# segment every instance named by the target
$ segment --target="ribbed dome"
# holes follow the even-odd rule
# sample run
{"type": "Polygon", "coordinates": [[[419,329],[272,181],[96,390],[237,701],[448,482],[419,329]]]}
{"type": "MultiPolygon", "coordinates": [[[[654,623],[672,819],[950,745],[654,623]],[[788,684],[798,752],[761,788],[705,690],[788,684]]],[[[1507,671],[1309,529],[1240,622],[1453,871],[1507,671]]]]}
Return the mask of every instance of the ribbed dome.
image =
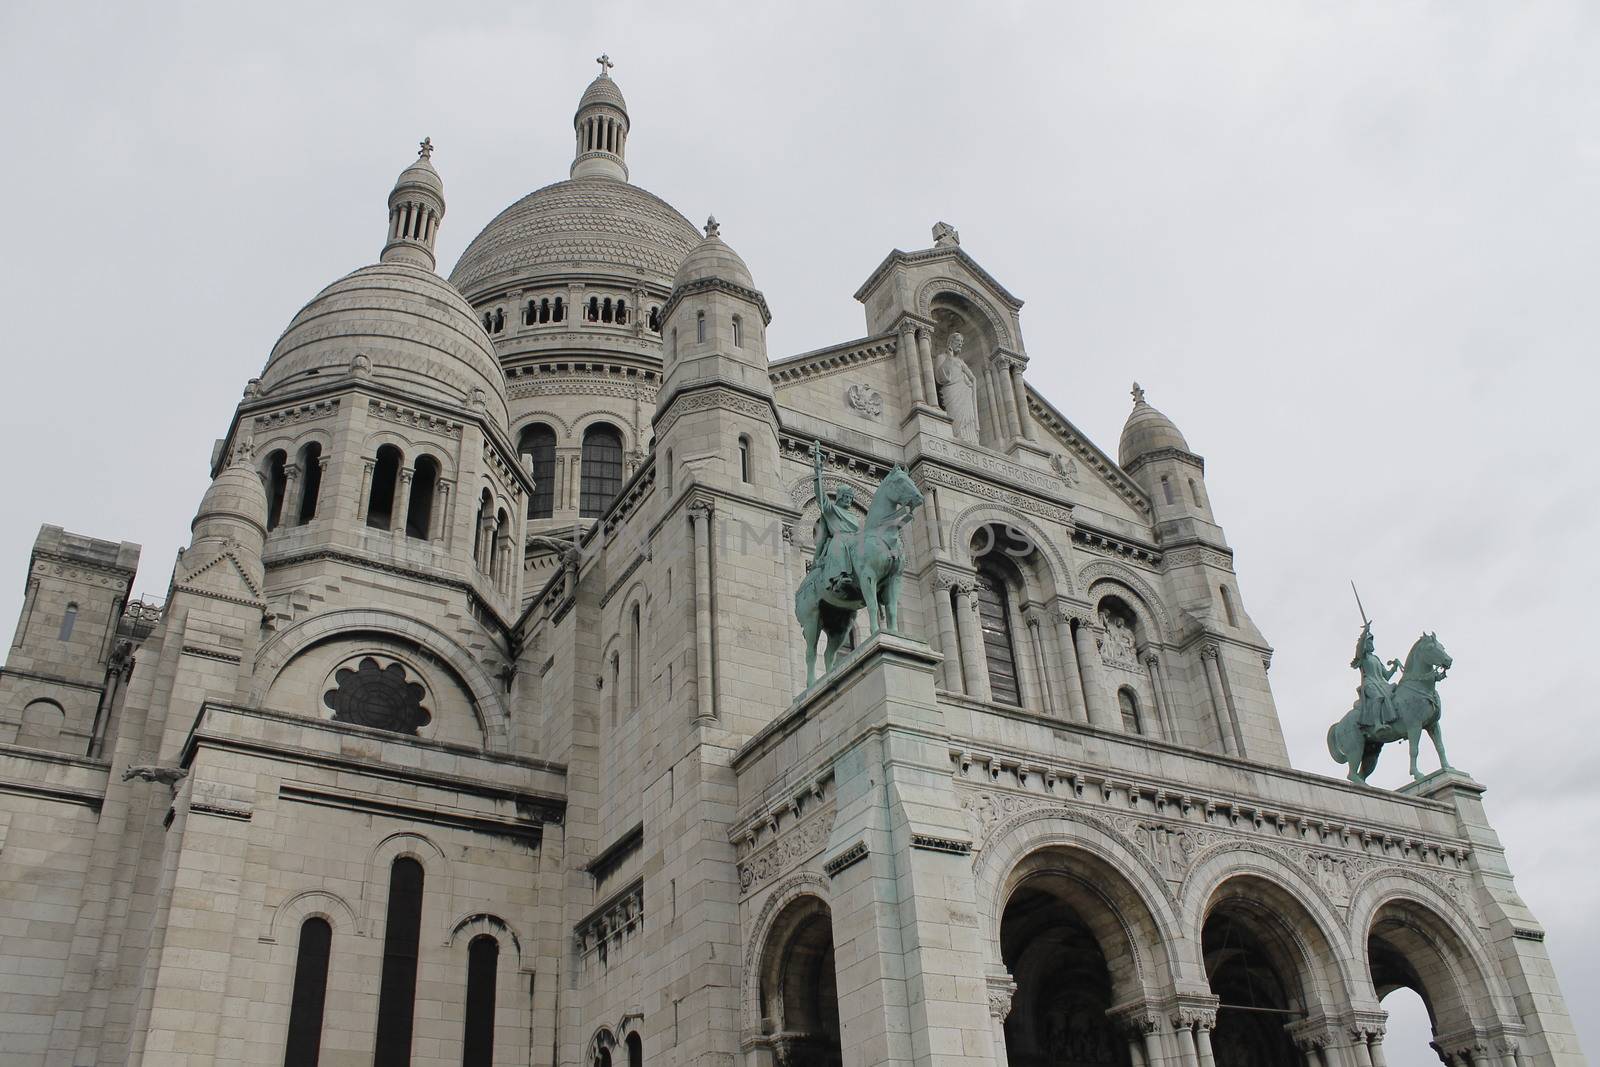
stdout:
{"type": "Polygon", "coordinates": [[[275,345],[259,382],[262,395],[318,380],[314,376],[349,375],[356,355],[366,356],[372,379],[418,396],[456,405],[472,405],[474,393],[481,391],[488,415],[504,429],[508,424],[505,380],[489,339],[472,310],[458,292],[430,270],[395,261],[364,267],[327,286],[296,315],[275,345]]]}
{"type": "Polygon", "coordinates": [[[615,81],[607,75],[602,74],[594,79],[581,97],[578,109],[579,113],[586,107],[598,104],[608,104],[626,112],[626,103],[615,81]]]}
{"type": "Polygon", "coordinates": [[[606,178],[577,178],[546,186],[516,202],[491,221],[469,245],[449,277],[452,284],[471,301],[494,286],[567,276],[587,270],[642,279],[666,287],[683,259],[701,237],[693,225],[666,202],[633,184],[606,178]]]}
{"type": "Polygon", "coordinates": [[[714,233],[702,240],[681,263],[672,281],[672,286],[674,290],[696,281],[711,278],[716,278],[747,289],[755,289],[753,278],[743,259],[714,233]]]}
{"type": "Polygon", "coordinates": [[[1187,441],[1172,421],[1145,401],[1142,389],[1135,385],[1135,405],[1120,435],[1118,462],[1124,469],[1139,457],[1162,449],[1175,448],[1186,452],[1190,451],[1187,441]]]}
{"type": "Polygon", "coordinates": [[[261,537],[265,537],[268,505],[265,489],[260,474],[248,464],[235,459],[216,476],[203,497],[190,528],[199,532],[203,525],[209,528],[241,524],[259,532],[261,537]]]}

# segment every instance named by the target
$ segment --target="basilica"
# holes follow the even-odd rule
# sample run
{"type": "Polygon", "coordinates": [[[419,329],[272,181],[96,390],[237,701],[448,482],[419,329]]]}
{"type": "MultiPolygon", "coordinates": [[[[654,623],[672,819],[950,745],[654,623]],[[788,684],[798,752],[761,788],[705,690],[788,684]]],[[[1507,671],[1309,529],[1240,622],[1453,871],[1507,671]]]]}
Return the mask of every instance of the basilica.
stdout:
{"type": "MultiPolygon", "coordinates": [[[[940,222],[927,246],[859,265],[862,336],[799,355],[767,350],[768,298],[714,219],[700,227],[629,179],[629,107],[605,58],[574,112],[570,176],[525,195],[486,224],[446,276],[434,256],[447,198],[428,140],[373,215],[374,262],[331,282],[293,316],[231,414],[163,601],[131,595],[140,548],[42,526],[0,684],[0,1053],[6,1065],[718,1067],[1386,1067],[1386,995],[1408,987],[1428,1006],[1438,1058],[1457,1067],[1575,1067],[1584,1061],[1537,921],[1522,902],[1475,780],[1448,767],[1394,792],[1290,765],[1269,681],[1271,660],[1190,438],[1137,387],[1116,448],[1104,451],[1030,383],[1021,301],[940,222]],[[821,567],[887,529],[885,614],[817,605],[842,589],[821,567]]],[[[1183,413],[1199,442],[1207,415],[1183,413]]]]}

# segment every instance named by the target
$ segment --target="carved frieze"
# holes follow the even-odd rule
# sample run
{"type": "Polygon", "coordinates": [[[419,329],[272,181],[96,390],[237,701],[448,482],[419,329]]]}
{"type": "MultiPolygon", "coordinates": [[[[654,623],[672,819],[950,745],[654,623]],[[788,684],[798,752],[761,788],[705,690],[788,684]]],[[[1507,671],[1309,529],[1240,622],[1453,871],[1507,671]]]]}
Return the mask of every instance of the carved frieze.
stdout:
{"type": "Polygon", "coordinates": [[[924,489],[931,485],[953,489],[975,498],[985,500],[1023,513],[1037,516],[1062,525],[1070,525],[1073,521],[1071,507],[1052,504],[1020,493],[1007,490],[986,482],[935,466],[924,464],[917,468],[914,481],[924,489]]]}
{"type": "Polygon", "coordinates": [[[368,410],[369,415],[376,418],[451,437],[459,437],[462,430],[462,424],[453,420],[436,416],[397,404],[374,399],[369,401],[368,410]]]}
{"type": "Polygon", "coordinates": [[[834,823],[835,809],[830,806],[811,815],[778,836],[769,843],[751,853],[738,863],[737,869],[741,893],[748,894],[786,871],[819,853],[826,845],[834,823]]]}

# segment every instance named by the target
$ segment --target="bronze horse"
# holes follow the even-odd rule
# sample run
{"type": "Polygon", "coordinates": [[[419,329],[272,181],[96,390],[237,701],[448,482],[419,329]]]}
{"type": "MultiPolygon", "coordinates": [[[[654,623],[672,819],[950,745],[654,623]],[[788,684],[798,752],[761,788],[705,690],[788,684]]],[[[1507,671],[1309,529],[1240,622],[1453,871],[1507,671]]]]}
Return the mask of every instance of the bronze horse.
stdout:
{"type": "Polygon", "coordinates": [[[1453,661],[1433,633],[1424,633],[1417,639],[1406,658],[1401,681],[1392,687],[1392,701],[1397,718],[1370,735],[1363,731],[1358,722],[1361,700],[1329,729],[1327,737],[1328,750],[1335,761],[1349,766],[1348,780],[1364,784],[1374,768],[1385,744],[1403,739],[1409,742],[1410,770],[1414,780],[1422,779],[1417,763],[1420,736],[1426,730],[1436,750],[1442,769],[1450,769],[1440,733],[1441,702],[1435,684],[1444,678],[1453,661]]]}

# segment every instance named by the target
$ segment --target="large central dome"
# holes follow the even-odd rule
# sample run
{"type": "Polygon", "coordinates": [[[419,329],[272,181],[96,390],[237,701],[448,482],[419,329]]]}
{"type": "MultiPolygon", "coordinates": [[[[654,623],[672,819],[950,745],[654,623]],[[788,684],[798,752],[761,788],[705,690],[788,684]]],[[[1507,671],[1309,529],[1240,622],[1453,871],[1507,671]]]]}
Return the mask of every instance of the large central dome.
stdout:
{"type": "Polygon", "coordinates": [[[570,277],[576,271],[590,271],[654,283],[667,290],[682,259],[699,241],[701,234],[683,215],[660,198],[636,186],[615,178],[585,177],[554,183],[525,196],[492,220],[468,246],[450,276],[450,282],[473,304],[500,287],[519,286],[547,277],[570,277]]]}

